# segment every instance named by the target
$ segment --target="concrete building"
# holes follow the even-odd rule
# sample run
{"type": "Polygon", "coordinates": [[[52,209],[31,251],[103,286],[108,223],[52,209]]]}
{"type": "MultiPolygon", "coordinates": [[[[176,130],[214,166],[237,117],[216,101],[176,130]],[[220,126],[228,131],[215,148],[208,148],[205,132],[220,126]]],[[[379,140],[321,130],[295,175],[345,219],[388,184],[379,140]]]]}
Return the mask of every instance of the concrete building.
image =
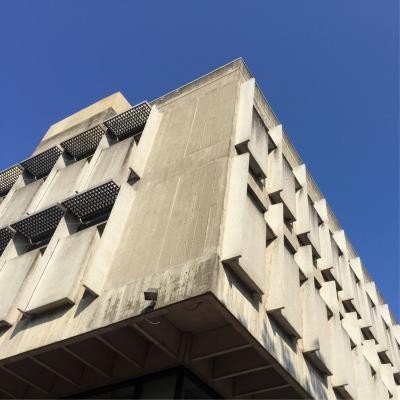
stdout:
{"type": "Polygon", "coordinates": [[[242,60],[237,60],[154,101],[133,106],[118,92],[51,126],[30,158],[0,172],[0,398],[229,398],[400,399],[400,328],[348,239],[242,60]]]}

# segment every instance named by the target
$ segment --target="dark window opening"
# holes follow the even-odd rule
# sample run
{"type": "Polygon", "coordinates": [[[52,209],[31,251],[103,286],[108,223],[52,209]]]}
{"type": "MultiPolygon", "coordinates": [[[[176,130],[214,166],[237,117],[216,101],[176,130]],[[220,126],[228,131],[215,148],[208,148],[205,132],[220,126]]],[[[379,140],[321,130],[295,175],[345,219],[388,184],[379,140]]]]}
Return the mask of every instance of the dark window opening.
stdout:
{"type": "Polygon", "coordinates": [[[305,275],[301,269],[299,269],[299,281],[301,287],[305,281],[306,282],[308,279],[305,275]]]}
{"type": "Polygon", "coordinates": [[[31,251],[36,249],[40,249],[43,251],[47,246],[51,239],[52,235],[52,233],[43,238],[34,242],[30,242],[29,240],[27,247],[26,252],[31,251]]]}
{"type": "Polygon", "coordinates": [[[143,131],[140,132],[135,134],[133,138],[136,144],[138,144],[141,138],[143,131]]]}
{"type": "Polygon", "coordinates": [[[175,369],[164,371],[134,379],[117,384],[104,387],[88,392],[76,394],[67,398],[96,399],[220,399],[221,397],[214,391],[189,371],[182,367],[175,369]]]}
{"type": "Polygon", "coordinates": [[[267,223],[266,236],[266,246],[268,247],[277,237],[269,225],[267,223]]]}
{"type": "Polygon", "coordinates": [[[374,302],[372,300],[368,294],[367,295],[367,299],[370,307],[372,310],[375,306],[374,302]]]}
{"type": "Polygon", "coordinates": [[[383,352],[378,352],[378,356],[380,360],[381,364],[392,364],[388,356],[385,351],[381,351],[383,352]]]}
{"type": "Polygon", "coordinates": [[[356,309],[352,301],[353,300],[345,300],[341,303],[343,303],[344,308],[346,312],[346,313],[355,312],[356,312],[357,316],[357,319],[361,319],[361,317],[357,310],[356,309]]]}
{"type": "Polygon", "coordinates": [[[361,332],[364,340],[375,340],[375,339],[372,333],[370,328],[368,327],[363,327],[365,328],[361,328],[361,332]]]}
{"type": "Polygon", "coordinates": [[[356,284],[358,284],[360,281],[354,271],[350,268],[350,272],[353,279],[356,284]]]}
{"type": "Polygon", "coordinates": [[[250,163],[249,168],[249,173],[257,185],[261,190],[263,190],[265,186],[265,178],[259,174],[255,171],[254,167],[252,167],[252,163],[250,163]]]}
{"type": "Polygon", "coordinates": [[[336,398],[341,400],[348,399],[349,397],[347,393],[343,387],[334,387],[333,390],[336,398]]]}
{"type": "Polygon", "coordinates": [[[314,285],[317,290],[320,290],[322,286],[321,285],[318,281],[318,280],[314,278],[314,285]]]}
{"type": "Polygon", "coordinates": [[[284,218],[284,223],[285,225],[292,234],[293,231],[293,221],[287,218],[284,218]]]}
{"type": "Polygon", "coordinates": [[[101,236],[103,232],[111,212],[110,208],[104,212],[96,214],[87,219],[81,219],[77,231],[80,231],[94,226],[98,226],[98,229],[101,236]]]}
{"type": "Polygon", "coordinates": [[[292,245],[288,239],[284,235],[284,246],[287,251],[294,257],[294,255],[296,252],[296,250],[292,245]]]}

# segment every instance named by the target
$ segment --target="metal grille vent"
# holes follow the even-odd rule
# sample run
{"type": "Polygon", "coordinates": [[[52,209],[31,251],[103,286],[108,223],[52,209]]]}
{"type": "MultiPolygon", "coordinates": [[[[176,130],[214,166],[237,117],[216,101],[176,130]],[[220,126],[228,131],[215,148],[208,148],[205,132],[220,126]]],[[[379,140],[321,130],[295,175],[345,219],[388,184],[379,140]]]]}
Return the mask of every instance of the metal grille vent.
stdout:
{"type": "Polygon", "coordinates": [[[64,214],[64,210],[60,206],[56,205],[49,208],[27,217],[11,225],[11,227],[29,239],[33,242],[37,241],[49,235],[54,232],[57,226],[64,214]]]}
{"type": "Polygon", "coordinates": [[[63,202],[62,204],[75,215],[82,220],[88,219],[105,212],[111,209],[114,204],[120,188],[112,180],[106,183],[79,194],[63,202]]]}
{"type": "Polygon", "coordinates": [[[151,107],[147,102],[143,102],[129,110],[110,119],[104,123],[104,124],[114,136],[120,139],[124,138],[128,136],[133,135],[142,131],[145,125],[150,113],[151,107]]]}
{"type": "Polygon", "coordinates": [[[12,231],[8,228],[6,227],[0,229],[0,255],[2,254],[13,235],[12,231]]]}
{"type": "Polygon", "coordinates": [[[15,165],[1,172],[0,173],[0,197],[1,197],[8,193],[8,192],[14,184],[20,175],[21,175],[22,171],[21,167],[19,165],[15,165]]]}
{"type": "Polygon", "coordinates": [[[48,175],[51,170],[59,157],[62,153],[62,150],[56,146],[55,146],[47,150],[20,163],[20,165],[32,175],[37,178],[40,178],[48,175]]]}
{"type": "Polygon", "coordinates": [[[96,126],[82,133],[75,136],[68,140],[61,143],[61,146],[71,155],[76,159],[81,159],[86,157],[94,153],[102,137],[105,132],[100,126],[96,126]]]}

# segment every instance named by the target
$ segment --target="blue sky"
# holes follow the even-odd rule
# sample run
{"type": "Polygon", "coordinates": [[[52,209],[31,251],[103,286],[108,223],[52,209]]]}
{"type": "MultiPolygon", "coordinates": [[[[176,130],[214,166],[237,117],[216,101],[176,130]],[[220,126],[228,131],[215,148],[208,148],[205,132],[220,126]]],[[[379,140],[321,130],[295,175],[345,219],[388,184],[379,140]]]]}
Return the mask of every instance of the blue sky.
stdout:
{"type": "Polygon", "coordinates": [[[2,23],[0,27],[1,58],[0,67],[0,131],[1,137],[0,170],[29,156],[49,125],[93,102],[119,90],[133,103],[146,99],[151,100],[242,55],[277,115],[321,189],[395,314],[400,317],[399,292],[399,126],[398,0],[349,0],[326,1],[322,0],[202,1],[21,1],[1,2],[2,23]]]}

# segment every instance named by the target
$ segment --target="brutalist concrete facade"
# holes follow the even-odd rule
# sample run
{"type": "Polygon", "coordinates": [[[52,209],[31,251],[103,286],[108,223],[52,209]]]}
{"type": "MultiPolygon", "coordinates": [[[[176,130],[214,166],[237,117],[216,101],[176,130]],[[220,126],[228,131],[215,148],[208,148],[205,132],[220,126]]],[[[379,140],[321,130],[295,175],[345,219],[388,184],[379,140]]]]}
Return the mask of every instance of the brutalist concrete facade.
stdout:
{"type": "Polygon", "coordinates": [[[400,329],[348,239],[242,60],[237,60],[154,101],[132,107],[119,92],[51,126],[31,157],[0,173],[0,398],[49,398],[81,395],[90,390],[183,366],[217,394],[227,398],[309,398],[400,399],[400,329]]]}

